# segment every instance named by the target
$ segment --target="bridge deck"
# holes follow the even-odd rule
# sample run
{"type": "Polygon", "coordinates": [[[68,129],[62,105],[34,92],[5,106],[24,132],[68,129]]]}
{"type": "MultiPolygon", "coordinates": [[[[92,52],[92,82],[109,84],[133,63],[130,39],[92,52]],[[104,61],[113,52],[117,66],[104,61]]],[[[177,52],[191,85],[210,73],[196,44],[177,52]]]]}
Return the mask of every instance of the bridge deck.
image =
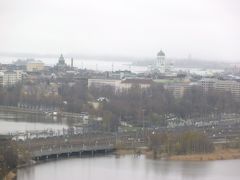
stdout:
{"type": "Polygon", "coordinates": [[[54,137],[43,138],[27,139],[23,141],[19,141],[18,144],[26,149],[30,154],[32,158],[46,157],[54,155],[58,156],[64,154],[68,155],[74,153],[78,153],[80,154],[86,152],[113,151],[117,145],[124,145],[124,147],[129,147],[138,146],[144,142],[134,134],[123,135],[109,134],[84,134],[82,135],[73,135],[54,137]]]}

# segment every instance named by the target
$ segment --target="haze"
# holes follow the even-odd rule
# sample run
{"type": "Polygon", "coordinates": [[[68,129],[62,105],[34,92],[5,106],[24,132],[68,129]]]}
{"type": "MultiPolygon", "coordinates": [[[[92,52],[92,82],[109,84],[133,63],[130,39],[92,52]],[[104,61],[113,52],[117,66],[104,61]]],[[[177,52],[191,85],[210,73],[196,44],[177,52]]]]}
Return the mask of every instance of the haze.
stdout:
{"type": "Polygon", "coordinates": [[[240,1],[236,0],[121,0],[117,1],[111,0],[0,0],[0,52],[21,53],[52,53],[56,54],[61,53],[68,53],[123,56],[144,57],[154,57],[159,49],[163,49],[169,57],[186,58],[189,54],[193,57],[202,59],[225,60],[229,61],[234,60],[240,60],[240,53],[239,49],[240,45],[240,1]]]}

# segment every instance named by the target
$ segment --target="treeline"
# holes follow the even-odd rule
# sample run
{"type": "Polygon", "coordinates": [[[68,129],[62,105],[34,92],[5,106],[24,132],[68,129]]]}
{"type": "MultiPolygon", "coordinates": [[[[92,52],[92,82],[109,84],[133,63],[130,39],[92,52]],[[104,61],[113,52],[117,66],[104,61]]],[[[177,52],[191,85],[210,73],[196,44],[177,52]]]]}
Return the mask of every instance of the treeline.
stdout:
{"type": "Polygon", "coordinates": [[[21,85],[7,88],[0,88],[0,105],[17,106],[19,103],[37,107],[44,106],[58,108],[64,111],[71,112],[88,112],[100,116],[105,117],[106,121],[104,126],[108,129],[116,129],[120,120],[128,122],[132,124],[142,124],[143,122],[148,126],[166,126],[168,117],[184,118],[182,119],[201,117],[206,120],[210,116],[216,117],[222,113],[240,113],[240,102],[235,99],[230,92],[219,92],[213,89],[206,92],[200,87],[196,86],[186,90],[182,98],[175,98],[172,93],[164,88],[163,85],[155,83],[149,89],[142,89],[138,86],[134,86],[127,90],[116,91],[113,87],[109,86],[96,87],[92,86],[88,88],[85,82],[80,81],[71,85],[64,83],[58,88],[58,96],[47,96],[43,94],[23,94],[21,90],[21,85]],[[94,102],[100,97],[106,97],[111,101],[107,102],[101,102],[99,108],[95,109],[89,102],[94,102]]]}
{"type": "Polygon", "coordinates": [[[197,117],[206,116],[210,114],[215,115],[217,115],[221,113],[240,113],[240,102],[229,92],[223,91],[225,92],[217,91],[214,89],[210,89],[209,91],[205,91],[201,88],[196,86],[186,91],[181,99],[175,101],[175,105],[176,107],[174,112],[177,116],[185,118],[186,117],[197,117]]]}
{"type": "Polygon", "coordinates": [[[166,119],[172,116],[175,117],[184,119],[189,118],[204,117],[207,121],[207,117],[212,116],[216,117],[221,113],[240,113],[240,103],[233,97],[231,93],[227,92],[218,92],[213,89],[209,91],[205,92],[199,87],[193,87],[188,90],[184,93],[183,97],[178,99],[174,97],[172,93],[166,90],[162,85],[158,84],[154,84],[149,88],[144,90],[139,88],[138,86],[132,87],[131,89],[123,91],[116,91],[112,88],[107,86],[100,87],[102,88],[91,87],[89,91],[92,96],[96,98],[102,96],[109,98],[111,100],[107,103],[104,103],[103,110],[113,113],[115,117],[119,117],[121,120],[139,123],[143,122],[148,123],[151,125],[166,125],[166,119]]]}
{"type": "Polygon", "coordinates": [[[17,167],[18,161],[18,155],[16,145],[14,143],[7,139],[2,139],[1,137],[0,142],[0,179],[3,179],[4,175],[5,177],[9,171],[15,169],[17,167]]]}
{"type": "Polygon", "coordinates": [[[19,84],[13,87],[8,87],[6,88],[0,87],[0,105],[13,106],[17,106],[18,103],[20,99],[21,90],[22,86],[19,84]]]}
{"type": "Polygon", "coordinates": [[[156,156],[159,153],[166,153],[170,155],[182,155],[200,153],[208,153],[213,152],[214,148],[213,144],[208,138],[208,137],[203,134],[199,133],[200,132],[188,131],[190,132],[176,133],[164,133],[152,134],[148,137],[150,137],[150,144],[149,142],[150,150],[151,148],[156,156]]]}
{"type": "Polygon", "coordinates": [[[9,173],[9,171],[14,170],[16,169],[18,165],[21,165],[29,163],[31,159],[29,152],[22,146],[18,144],[9,137],[7,136],[2,136],[4,135],[0,136],[0,179],[1,179],[9,173]]]}
{"type": "Polygon", "coordinates": [[[149,118],[154,114],[159,117],[154,118],[160,120],[161,119],[160,115],[163,115],[171,113],[171,108],[174,102],[174,97],[167,91],[162,87],[164,86],[155,85],[150,88],[144,90],[137,86],[135,86],[128,90],[122,91],[118,91],[116,92],[113,88],[106,86],[100,88],[90,87],[90,93],[96,98],[100,96],[106,97],[111,100],[107,103],[104,103],[103,109],[111,112],[122,120],[135,122],[142,121],[144,117],[146,121],[149,118]]]}

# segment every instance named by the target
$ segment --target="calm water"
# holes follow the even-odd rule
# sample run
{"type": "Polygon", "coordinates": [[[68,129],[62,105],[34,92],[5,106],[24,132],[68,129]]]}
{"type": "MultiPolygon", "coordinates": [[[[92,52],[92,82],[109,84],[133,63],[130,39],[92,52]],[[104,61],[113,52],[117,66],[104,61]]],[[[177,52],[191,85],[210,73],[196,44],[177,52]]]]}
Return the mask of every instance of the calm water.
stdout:
{"type": "MultiPolygon", "coordinates": [[[[93,59],[88,59],[90,60],[84,59],[74,59],[74,66],[83,69],[93,70],[104,71],[110,71],[115,70],[113,71],[122,70],[130,70],[135,73],[139,73],[144,72],[147,70],[147,65],[146,67],[140,66],[131,66],[132,62],[128,61],[108,61],[93,59]]],[[[42,61],[47,65],[53,66],[54,65],[58,62],[58,58],[37,58],[35,59],[39,59],[42,61]]],[[[11,63],[17,60],[18,59],[24,59],[26,58],[10,57],[6,57],[0,56],[0,63],[11,63]]],[[[65,58],[65,61],[69,66],[71,61],[70,58],[65,58]]]]}
{"type": "Polygon", "coordinates": [[[205,162],[192,162],[170,161],[153,160],[147,159],[143,156],[139,157],[128,156],[119,158],[115,158],[113,155],[109,157],[79,158],[62,160],[50,162],[18,170],[18,176],[17,180],[64,180],[68,179],[95,180],[155,180],[159,179],[164,180],[239,180],[240,174],[239,168],[240,164],[240,160],[213,161],[205,162]]]}
{"type": "Polygon", "coordinates": [[[20,132],[32,130],[43,130],[50,129],[57,130],[61,130],[64,128],[68,128],[67,122],[64,122],[59,120],[47,119],[43,116],[26,114],[21,113],[12,113],[0,112],[0,134],[7,134],[13,132],[20,132]]]}

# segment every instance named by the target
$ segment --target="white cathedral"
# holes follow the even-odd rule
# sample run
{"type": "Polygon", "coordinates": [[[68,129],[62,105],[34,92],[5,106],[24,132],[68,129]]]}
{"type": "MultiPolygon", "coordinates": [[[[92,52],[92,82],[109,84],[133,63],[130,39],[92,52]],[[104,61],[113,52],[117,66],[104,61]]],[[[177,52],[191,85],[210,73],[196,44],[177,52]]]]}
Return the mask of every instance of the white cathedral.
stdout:
{"type": "Polygon", "coordinates": [[[166,62],[165,54],[161,49],[157,54],[157,58],[155,62],[152,64],[151,68],[151,72],[160,73],[164,74],[170,72],[171,72],[172,68],[172,63],[167,61],[166,62]]]}

